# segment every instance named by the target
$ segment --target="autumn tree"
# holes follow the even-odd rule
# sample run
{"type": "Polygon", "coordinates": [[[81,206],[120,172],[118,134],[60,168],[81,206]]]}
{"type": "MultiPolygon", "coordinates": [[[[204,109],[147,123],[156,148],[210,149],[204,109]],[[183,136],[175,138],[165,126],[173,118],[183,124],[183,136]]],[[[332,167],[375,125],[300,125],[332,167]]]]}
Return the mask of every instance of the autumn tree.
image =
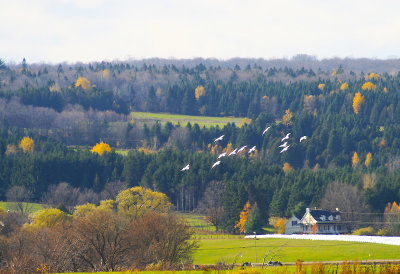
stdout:
{"type": "Polygon", "coordinates": [[[322,90],[320,91],[324,90],[325,86],[326,85],[322,83],[318,85],[318,89],[322,90]]]}
{"type": "MultiPolygon", "coordinates": [[[[110,79],[112,74],[110,70],[108,69],[104,69],[101,74],[102,78],[103,79],[105,80],[110,79]]],[[[90,86],[90,81],[89,84],[90,86]]]]}
{"type": "Polygon", "coordinates": [[[283,115],[282,123],[287,126],[291,125],[292,124],[292,120],[293,114],[290,110],[291,109],[287,109],[285,112],[284,117],[283,115]]]}
{"type": "Polygon", "coordinates": [[[44,209],[34,212],[31,217],[32,220],[29,226],[34,227],[52,227],[58,224],[61,224],[71,219],[71,216],[57,208],[51,208],[47,209],[44,209]]]}
{"type": "Polygon", "coordinates": [[[282,169],[283,169],[284,173],[286,174],[292,170],[293,170],[293,169],[289,163],[285,162],[282,169]]]}
{"type": "Polygon", "coordinates": [[[195,92],[195,96],[196,100],[197,100],[201,99],[199,98],[205,95],[206,93],[205,88],[201,85],[197,87],[196,86],[195,92]]]}
{"type": "Polygon", "coordinates": [[[358,156],[357,152],[354,152],[353,156],[352,157],[352,166],[354,167],[358,166],[358,165],[360,161],[359,157],[358,156]]]}
{"type": "Polygon", "coordinates": [[[21,141],[19,145],[19,146],[23,151],[25,153],[33,152],[34,148],[34,142],[32,138],[28,137],[24,137],[21,141]]]}
{"type": "Polygon", "coordinates": [[[84,90],[87,91],[91,89],[92,87],[91,83],[87,78],[83,77],[79,77],[76,81],[75,86],[76,88],[80,87],[84,90]]]}
{"type": "Polygon", "coordinates": [[[270,217],[269,220],[269,224],[273,226],[277,234],[284,234],[285,230],[285,227],[287,220],[286,218],[274,217],[270,217]]]}
{"type": "Polygon", "coordinates": [[[372,160],[372,156],[371,152],[368,152],[366,156],[365,162],[364,163],[367,168],[370,164],[372,160]]]}
{"type": "Polygon", "coordinates": [[[384,234],[392,236],[396,236],[400,235],[400,205],[395,202],[391,203],[388,203],[385,208],[384,215],[384,234]]]}
{"type": "Polygon", "coordinates": [[[341,87],[340,85],[340,90],[343,91],[347,90],[349,86],[348,87],[348,83],[344,82],[346,83],[342,83],[341,87]]]}
{"type": "Polygon", "coordinates": [[[154,191],[140,187],[134,187],[125,190],[119,193],[116,198],[116,202],[118,206],[118,211],[131,217],[134,218],[140,217],[150,210],[165,213],[170,209],[171,205],[167,196],[163,193],[154,191]]]}
{"type": "Polygon", "coordinates": [[[315,107],[316,100],[315,96],[311,95],[304,95],[303,104],[303,110],[311,112],[315,107]]]}
{"type": "Polygon", "coordinates": [[[244,231],[246,231],[248,233],[253,232],[260,233],[263,231],[262,227],[263,223],[262,223],[260,210],[256,202],[251,208],[246,222],[244,226],[244,231]]]}
{"type": "Polygon", "coordinates": [[[353,100],[353,108],[355,113],[358,114],[359,114],[360,109],[362,104],[364,101],[364,96],[362,96],[360,92],[357,92],[354,97],[353,100]]]}
{"type": "Polygon", "coordinates": [[[243,209],[241,213],[240,212],[240,217],[238,222],[235,226],[235,228],[238,228],[241,233],[246,233],[246,231],[244,229],[246,223],[250,212],[251,206],[249,201],[245,204],[243,209]]]}
{"type": "Polygon", "coordinates": [[[111,147],[107,144],[102,141],[101,143],[97,143],[92,149],[91,151],[92,153],[96,153],[100,155],[100,156],[104,155],[102,154],[106,152],[111,152],[111,147]]]}
{"type": "Polygon", "coordinates": [[[370,90],[375,91],[377,87],[373,83],[369,82],[365,82],[362,87],[363,90],[370,90]]]}

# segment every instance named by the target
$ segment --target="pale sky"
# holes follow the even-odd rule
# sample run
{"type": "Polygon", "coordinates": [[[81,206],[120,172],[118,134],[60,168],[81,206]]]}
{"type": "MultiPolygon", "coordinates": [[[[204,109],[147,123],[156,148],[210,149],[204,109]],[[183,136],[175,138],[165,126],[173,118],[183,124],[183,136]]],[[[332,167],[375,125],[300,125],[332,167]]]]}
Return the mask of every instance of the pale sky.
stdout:
{"type": "Polygon", "coordinates": [[[0,0],[0,58],[8,62],[20,63],[25,56],[28,63],[44,62],[48,63],[106,61],[151,58],[194,58],[198,57],[226,59],[237,57],[252,58],[289,58],[298,54],[309,54],[318,58],[345,57],[357,58],[362,57],[383,59],[400,57],[400,1],[383,0],[379,1],[325,0],[195,0],[26,0],[0,0]]]}

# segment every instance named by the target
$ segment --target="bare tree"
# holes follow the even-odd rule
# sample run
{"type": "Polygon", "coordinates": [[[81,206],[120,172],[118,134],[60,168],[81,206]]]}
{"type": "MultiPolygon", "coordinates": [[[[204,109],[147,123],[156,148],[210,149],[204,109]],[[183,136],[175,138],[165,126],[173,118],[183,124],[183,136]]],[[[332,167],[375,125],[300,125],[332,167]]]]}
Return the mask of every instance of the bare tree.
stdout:
{"type": "Polygon", "coordinates": [[[198,208],[195,210],[198,212],[205,215],[208,221],[214,225],[215,225],[217,230],[221,222],[223,213],[223,206],[222,197],[224,190],[224,183],[220,181],[211,181],[208,185],[204,193],[202,198],[199,203],[198,208]]]}
{"type": "Polygon", "coordinates": [[[56,185],[51,185],[48,190],[48,192],[43,195],[42,198],[43,203],[53,206],[53,207],[62,205],[66,207],[68,210],[72,210],[78,203],[79,196],[80,192],[78,188],[72,187],[68,182],[62,182],[56,185]]]}
{"type": "Polygon", "coordinates": [[[31,208],[33,206],[29,203],[32,197],[32,192],[23,186],[13,186],[7,191],[6,196],[8,202],[12,202],[9,206],[16,211],[20,212],[22,214],[26,215],[31,208]]]}
{"type": "Polygon", "coordinates": [[[100,195],[102,200],[112,199],[114,200],[115,198],[119,193],[120,192],[128,188],[128,187],[127,183],[121,181],[117,181],[115,182],[109,182],[105,185],[103,190],[100,195]]]}
{"type": "Polygon", "coordinates": [[[337,209],[341,212],[342,221],[345,225],[350,232],[357,227],[361,220],[361,214],[359,213],[365,212],[366,208],[362,201],[361,196],[361,191],[357,189],[357,187],[339,182],[335,181],[328,184],[326,188],[325,193],[320,203],[321,208],[333,211],[337,209]]]}

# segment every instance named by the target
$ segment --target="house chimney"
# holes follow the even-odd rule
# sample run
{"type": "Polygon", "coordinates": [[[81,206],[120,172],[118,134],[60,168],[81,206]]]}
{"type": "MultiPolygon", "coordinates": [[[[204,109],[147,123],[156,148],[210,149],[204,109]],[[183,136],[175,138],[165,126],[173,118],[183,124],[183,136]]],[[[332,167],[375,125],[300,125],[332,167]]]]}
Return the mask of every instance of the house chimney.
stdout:
{"type": "Polygon", "coordinates": [[[314,210],[317,210],[317,207],[314,207],[314,210]]]}
{"type": "Polygon", "coordinates": [[[310,212],[310,209],[308,208],[306,208],[306,214],[310,212]]]}
{"type": "Polygon", "coordinates": [[[336,208],[336,211],[339,212],[339,208],[336,208]]]}

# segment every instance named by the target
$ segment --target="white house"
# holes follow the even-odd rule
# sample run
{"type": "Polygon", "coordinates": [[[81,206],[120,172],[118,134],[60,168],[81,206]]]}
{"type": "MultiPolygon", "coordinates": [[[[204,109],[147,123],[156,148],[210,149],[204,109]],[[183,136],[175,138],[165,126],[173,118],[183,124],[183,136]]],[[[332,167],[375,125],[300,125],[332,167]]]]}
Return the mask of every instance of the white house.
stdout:
{"type": "Polygon", "coordinates": [[[300,233],[307,234],[338,234],[349,233],[345,226],[342,222],[340,212],[337,210],[333,212],[325,210],[320,210],[315,208],[313,209],[306,208],[306,212],[300,221],[300,233]]]}
{"type": "Polygon", "coordinates": [[[289,218],[285,225],[285,230],[284,234],[296,234],[301,233],[301,226],[300,228],[301,217],[299,216],[291,216],[293,217],[289,218]]]}

